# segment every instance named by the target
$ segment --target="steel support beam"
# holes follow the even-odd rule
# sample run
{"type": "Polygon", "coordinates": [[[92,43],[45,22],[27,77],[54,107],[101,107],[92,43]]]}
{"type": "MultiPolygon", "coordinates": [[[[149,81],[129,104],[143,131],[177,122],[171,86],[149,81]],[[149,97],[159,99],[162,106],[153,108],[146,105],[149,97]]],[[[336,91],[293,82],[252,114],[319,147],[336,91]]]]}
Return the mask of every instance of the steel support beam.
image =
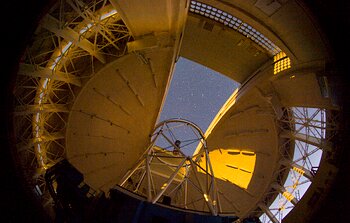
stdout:
{"type": "Polygon", "coordinates": [[[278,191],[289,201],[290,201],[295,207],[298,202],[298,200],[289,192],[282,186],[276,183],[275,183],[271,185],[273,186],[272,187],[278,191]]]}
{"type": "Polygon", "coordinates": [[[279,163],[290,168],[294,168],[293,169],[301,174],[307,178],[311,181],[312,181],[314,177],[311,171],[300,165],[293,162],[292,160],[282,159],[279,163]]]}
{"type": "Polygon", "coordinates": [[[74,43],[77,46],[88,52],[93,56],[97,58],[97,59],[105,65],[106,61],[105,57],[101,53],[97,52],[95,45],[88,40],[84,38],[78,33],[72,29],[67,27],[63,29],[61,29],[60,21],[53,17],[49,15],[48,15],[44,17],[42,24],[43,27],[48,30],[70,42],[74,43]]]}
{"type": "Polygon", "coordinates": [[[51,70],[51,69],[34,65],[20,63],[19,68],[18,74],[21,75],[33,77],[48,78],[54,80],[60,81],[71,84],[81,87],[81,82],[77,77],[73,75],[68,73],[55,70],[56,71],[51,70]]]}
{"type": "Polygon", "coordinates": [[[288,131],[284,131],[280,133],[280,137],[284,138],[288,138],[301,141],[306,143],[317,147],[324,150],[329,148],[329,146],[325,141],[320,138],[301,133],[296,133],[288,131]]]}
{"type": "Polygon", "coordinates": [[[152,201],[153,204],[155,204],[167,189],[172,182],[175,178],[178,173],[183,166],[184,162],[185,164],[186,159],[186,157],[178,166],[174,172],[172,174],[164,185],[163,189],[158,193],[152,201]]]}
{"type": "Polygon", "coordinates": [[[51,133],[48,135],[43,135],[39,137],[41,138],[35,138],[31,139],[26,142],[24,142],[17,144],[17,146],[18,150],[23,151],[21,150],[26,150],[32,148],[35,144],[39,143],[43,143],[51,141],[54,141],[59,139],[63,139],[65,136],[63,132],[53,132],[55,133],[51,133]]]}
{"type": "Polygon", "coordinates": [[[147,155],[145,160],[145,164],[147,180],[147,201],[150,202],[152,201],[152,197],[151,178],[150,160],[151,157],[148,155],[147,155]]]}
{"type": "Polygon", "coordinates": [[[273,223],[281,223],[278,220],[269,209],[265,204],[261,203],[259,203],[258,206],[269,218],[273,223]]]}
{"type": "Polygon", "coordinates": [[[16,116],[32,114],[39,113],[59,112],[70,112],[65,104],[37,104],[35,105],[30,105],[16,106],[15,109],[14,113],[16,116]]]}

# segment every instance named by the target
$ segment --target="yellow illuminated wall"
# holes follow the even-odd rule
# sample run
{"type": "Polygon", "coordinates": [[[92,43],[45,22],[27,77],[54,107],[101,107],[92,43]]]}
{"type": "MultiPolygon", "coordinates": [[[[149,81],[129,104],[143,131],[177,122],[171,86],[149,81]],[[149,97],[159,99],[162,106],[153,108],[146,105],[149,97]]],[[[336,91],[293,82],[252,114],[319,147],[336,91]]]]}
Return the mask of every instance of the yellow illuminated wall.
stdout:
{"type": "Polygon", "coordinates": [[[280,72],[289,68],[291,68],[291,62],[289,56],[288,58],[284,52],[280,52],[274,56],[274,74],[276,74],[280,72]]]}
{"type": "MultiPolygon", "coordinates": [[[[246,189],[250,183],[254,170],[256,159],[256,154],[253,152],[235,149],[222,150],[216,149],[218,150],[211,151],[209,155],[215,177],[222,180],[226,181],[230,181],[230,182],[239,186],[246,189]]],[[[204,168],[205,166],[205,159],[199,164],[204,168]]]]}

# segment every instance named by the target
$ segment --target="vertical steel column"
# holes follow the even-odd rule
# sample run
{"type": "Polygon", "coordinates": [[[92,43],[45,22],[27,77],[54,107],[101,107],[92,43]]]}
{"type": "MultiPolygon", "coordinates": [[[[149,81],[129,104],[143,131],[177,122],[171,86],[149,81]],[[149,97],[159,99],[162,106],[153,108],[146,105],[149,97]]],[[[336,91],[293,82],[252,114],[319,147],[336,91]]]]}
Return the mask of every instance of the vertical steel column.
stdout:
{"type": "Polygon", "coordinates": [[[159,193],[153,200],[152,202],[153,204],[156,203],[163,194],[174,179],[179,171],[182,167],[184,163],[187,159],[186,157],[178,166],[174,172],[172,174],[166,183],[165,183],[163,188],[159,193]]]}
{"type": "Polygon", "coordinates": [[[280,223],[279,221],[273,214],[269,209],[269,208],[264,205],[265,204],[259,203],[258,206],[269,218],[273,223],[280,223]]]}
{"type": "Polygon", "coordinates": [[[150,159],[149,154],[147,154],[146,159],[146,168],[147,184],[147,200],[150,202],[152,200],[151,185],[151,176],[150,163],[150,159]]]}

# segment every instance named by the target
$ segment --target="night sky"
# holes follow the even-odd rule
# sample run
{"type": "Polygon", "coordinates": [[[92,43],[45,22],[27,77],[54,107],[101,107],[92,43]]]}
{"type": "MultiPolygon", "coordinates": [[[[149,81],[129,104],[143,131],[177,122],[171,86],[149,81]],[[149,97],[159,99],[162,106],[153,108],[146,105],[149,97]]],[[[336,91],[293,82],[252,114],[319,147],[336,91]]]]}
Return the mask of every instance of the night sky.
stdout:
{"type": "Polygon", "coordinates": [[[219,110],[233,92],[239,85],[238,83],[215,71],[189,60],[181,57],[176,64],[175,70],[165,104],[161,114],[160,121],[172,118],[180,118],[188,120],[196,124],[205,132],[207,128],[219,110]]]}

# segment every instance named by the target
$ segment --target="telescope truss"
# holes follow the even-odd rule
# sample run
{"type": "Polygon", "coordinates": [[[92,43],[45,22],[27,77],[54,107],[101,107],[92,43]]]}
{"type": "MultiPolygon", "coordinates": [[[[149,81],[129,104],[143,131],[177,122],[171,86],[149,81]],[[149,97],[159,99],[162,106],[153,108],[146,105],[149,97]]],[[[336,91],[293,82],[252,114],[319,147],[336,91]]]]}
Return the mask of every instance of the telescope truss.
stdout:
{"type": "Polygon", "coordinates": [[[157,125],[151,136],[151,142],[143,154],[136,163],[125,175],[120,182],[120,185],[138,194],[145,196],[149,202],[156,203],[163,199],[161,203],[191,210],[209,212],[213,215],[217,215],[220,207],[218,200],[218,193],[215,181],[214,173],[210,162],[208,150],[204,136],[199,127],[189,121],[178,119],[172,119],[161,122],[157,125]],[[199,148],[196,153],[192,152],[197,148],[199,148]]]}

